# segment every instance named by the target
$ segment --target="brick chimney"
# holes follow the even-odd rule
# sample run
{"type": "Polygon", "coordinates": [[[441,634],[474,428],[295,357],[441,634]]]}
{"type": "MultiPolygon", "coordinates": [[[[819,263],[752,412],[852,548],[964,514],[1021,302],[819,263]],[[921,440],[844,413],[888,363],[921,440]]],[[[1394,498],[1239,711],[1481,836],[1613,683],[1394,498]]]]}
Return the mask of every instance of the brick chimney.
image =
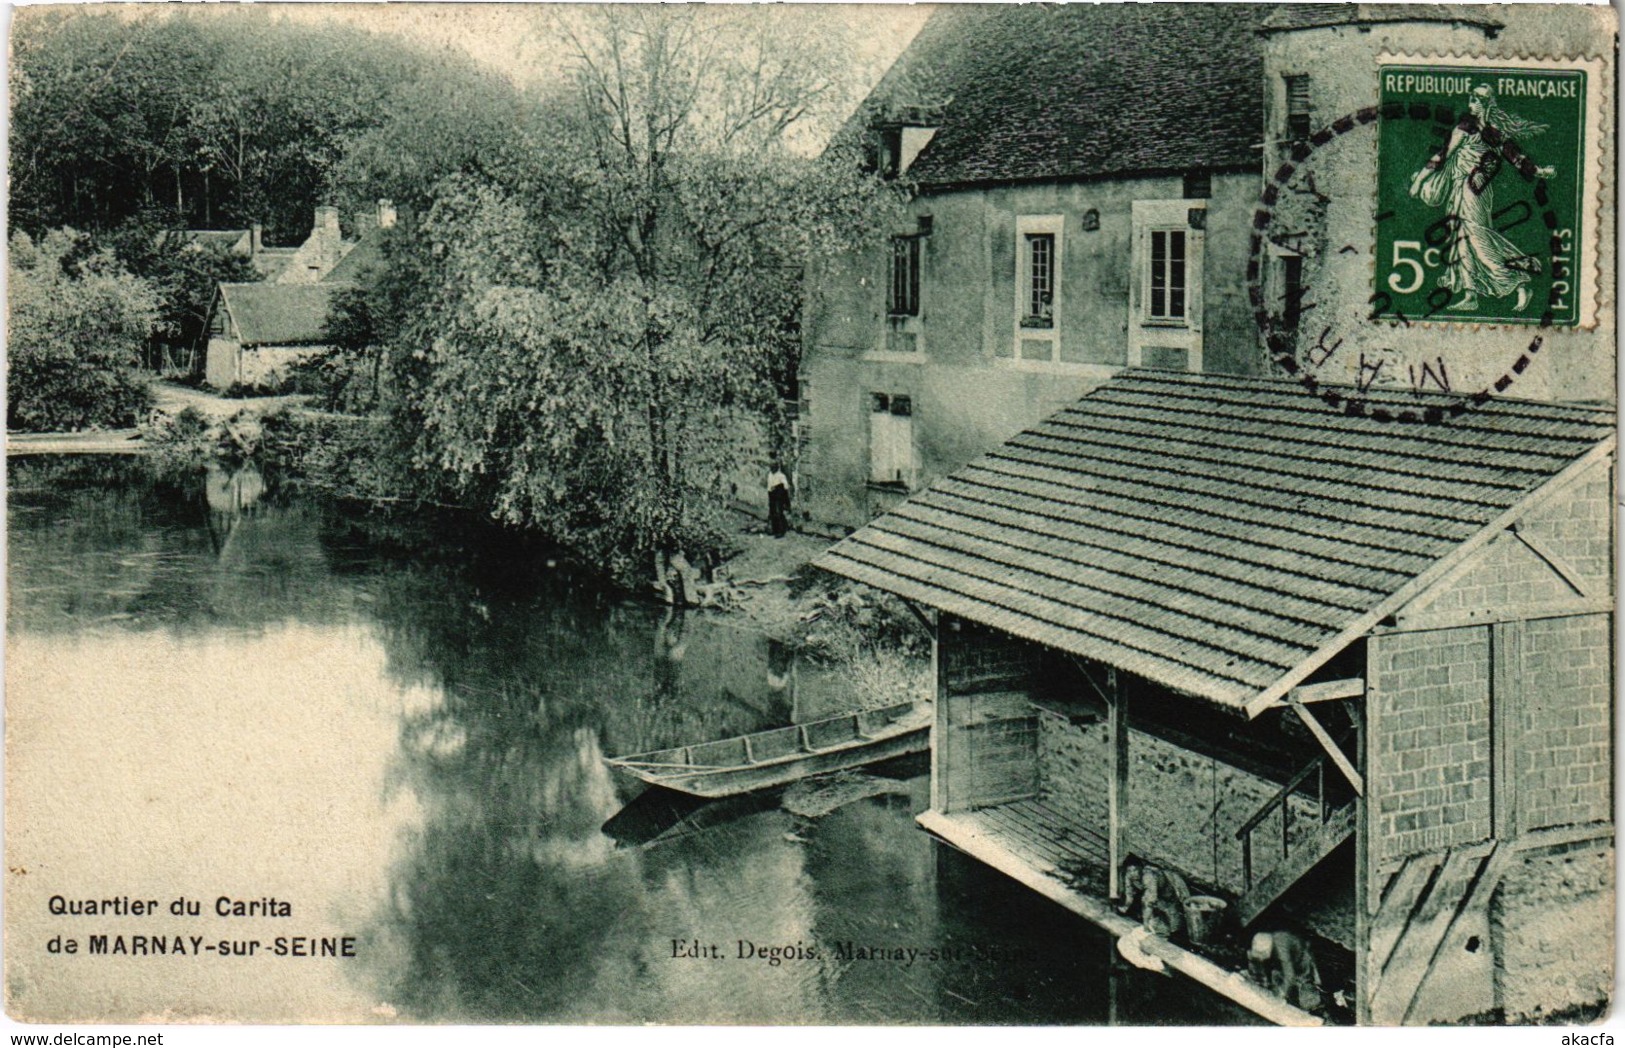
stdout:
{"type": "Polygon", "coordinates": [[[250,231],[250,258],[256,258],[263,252],[263,225],[260,221],[251,222],[250,231]]]}
{"type": "Polygon", "coordinates": [[[397,220],[397,213],[392,201],[388,199],[379,199],[377,203],[377,228],[382,229],[394,228],[397,220]]]}

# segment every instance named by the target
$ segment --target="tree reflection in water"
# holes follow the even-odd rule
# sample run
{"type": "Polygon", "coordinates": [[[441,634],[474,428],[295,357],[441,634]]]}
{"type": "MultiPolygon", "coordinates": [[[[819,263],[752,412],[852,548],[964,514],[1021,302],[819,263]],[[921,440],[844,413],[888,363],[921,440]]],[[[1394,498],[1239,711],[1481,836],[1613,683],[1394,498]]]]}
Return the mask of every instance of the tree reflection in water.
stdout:
{"type": "MultiPolygon", "coordinates": [[[[773,798],[676,812],[688,818],[618,842],[600,829],[638,790],[611,778],[602,757],[743,733],[827,713],[844,701],[843,684],[720,614],[675,612],[616,596],[545,549],[456,516],[363,513],[308,501],[250,474],[158,480],[132,462],[23,460],[12,464],[9,622],[35,633],[65,635],[106,629],[243,638],[288,622],[356,637],[355,670],[376,675],[353,700],[374,703],[394,754],[353,753],[357,767],[384,765],[382,776],[359,776],[340,811],[376,811],[373,826],[335,826],[333,833],[394,840],[380,850],[363,963],[343,970],[406,1020],[634,1022],[1103,1022],[1115,1013],[1128,1021],[1236,1021],[1192,991],[1138,972],[1110,977],[1106,940],[1016,884],[932,843],[912,822],[927,800],[923,763],[829,811],[794,816],[773,798]],[[905,965],[840,959],[836,945],[948,948],[948,958],[905,965]],[[695,941],[722,949],[726,961],[678,957],[695,941]],[[792,959],[738,958],[739,941],[792,959]]],[[[220,715],[257,716],[249,681],[245,701],[220,715]]],[[[324,730],[286,711],[290,731],[324,730]]]]}

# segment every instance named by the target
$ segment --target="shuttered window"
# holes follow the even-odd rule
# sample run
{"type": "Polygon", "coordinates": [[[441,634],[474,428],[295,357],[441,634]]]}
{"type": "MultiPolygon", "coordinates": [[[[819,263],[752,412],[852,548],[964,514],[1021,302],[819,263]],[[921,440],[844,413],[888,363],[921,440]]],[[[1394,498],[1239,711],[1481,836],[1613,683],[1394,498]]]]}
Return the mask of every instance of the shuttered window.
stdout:
{"type": "Polygon", "coordinates": [[[1282,271],[1282,292],[1283,296],[1282,323],[1287,330],[1297,330],[1300,321],[1304,291],[1302,280],[1303,274],[1303,260],[1301,256],[1285,255],[1281,257],[1282,271]]]}
{"type": "Polygon", "coordinates": [[[915,480],[912,397],[908,395],[874,392],[869,395],[870,419],[870,482],[912,488],[915,480]]]}
{"type": "Polygon", "coordinates": [[[1284,76],[1286,92],[1286,129],[1288,137],[1295,140],[1307,139],[1311,134],[1310,77],[1304,74],[1284,76]]]}

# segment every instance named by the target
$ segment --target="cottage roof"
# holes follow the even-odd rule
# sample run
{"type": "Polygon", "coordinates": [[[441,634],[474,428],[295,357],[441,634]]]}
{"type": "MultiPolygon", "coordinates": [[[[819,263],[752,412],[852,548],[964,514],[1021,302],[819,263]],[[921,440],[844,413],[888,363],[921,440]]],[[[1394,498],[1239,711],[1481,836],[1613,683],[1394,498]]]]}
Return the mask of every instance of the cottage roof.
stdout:
{"type": "Polygon", "coordinates": [[[1260,27],[1266,32],[1350,25],[1367,25],[1402,22],[1438,22],[1475,26],[1493,33],[1504,27],[1504,23],[1496,18],[1492,8],[1480,5],[1417,3],[1311,3],[1307,4],[1285,4],[1276,6],[1260,27]]]}
{"type": "Polygon", "coordinates": [[[331,298],[338,290],[351,285],[329,282],[308,284],[224,283],[219,286],[222,303],[234,322],[239,338],[244,345],[320,345],[326,341],[324,333],[331,298]]]}
{"type": "Polygon", "coordinates": [[[824,553],[817,566],[997,629],[1131,672],[1230,708],[1255,712],[1408,601],[1505,526],[1537,489],[1612,448],[1614,413],[1600,409],[1497,399],[1443,424],[1406,424],[1338,414],[1290,381],[1138,370],[1124,372],[1082,400],[937,483],[824,553]]]}
{"type": "Polygon", "coordinates": [[[382,248],[382,236],[375,230],[363,236],[344,256],[336,266],[322,278],[322,282],[362,282],[382,269],[385,261],[382,248]]]}
{"type": "Polygon", "coordinates": [[[227,252],[241,247],[246,253],[251,235],[250,230],[192,230],[163,231],[158,234],[157,242],[160,247],[173,242],[185,245],[196,245],[205,249],[227,252]]]}
{"type": "Polygon", "coordinates": [[[938,131],[907,172],[924,187],[1177,171],[1196,168],[1255,168],[1260,161],[1255,147],[1262,137],[1262,49],[1256,31],[1271,7],[1250,4],[1077,4],[944,5],[930,19],[864,106],[864,119],[927,110],[938,131]]]}

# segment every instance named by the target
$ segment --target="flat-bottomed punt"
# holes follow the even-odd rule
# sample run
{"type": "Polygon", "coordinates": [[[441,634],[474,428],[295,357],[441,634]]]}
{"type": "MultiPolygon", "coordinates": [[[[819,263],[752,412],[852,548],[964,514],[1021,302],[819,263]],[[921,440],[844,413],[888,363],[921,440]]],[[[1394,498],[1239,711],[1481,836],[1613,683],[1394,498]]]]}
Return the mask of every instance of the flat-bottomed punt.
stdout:
{"type": "Polygon", "coordinates": [[[784,785],[808,776],[850,769],[924,751],[929,746],[930,705],[905,704],[848,714],[722,740],[607,759],[607,763],[649,783],[701,797],[718,798],[784,785]]]}

